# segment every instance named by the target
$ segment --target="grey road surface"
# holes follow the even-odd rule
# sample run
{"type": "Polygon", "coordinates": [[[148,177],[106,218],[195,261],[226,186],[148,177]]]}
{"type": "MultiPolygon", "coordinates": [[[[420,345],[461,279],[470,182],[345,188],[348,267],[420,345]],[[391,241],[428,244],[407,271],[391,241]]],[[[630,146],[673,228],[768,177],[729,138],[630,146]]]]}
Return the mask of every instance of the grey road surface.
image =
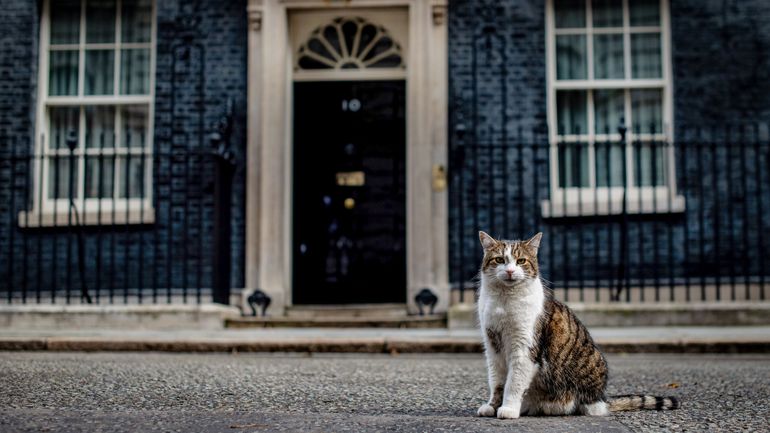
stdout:
{"type": "Polygon", "coordinates": [[[504,420],[475,418],[475,410],[487,397],[484,363],[481,355],[316,355],[312,356],[252,354],[222,355],[133,353],[36,353],[0,352],[0,432],[245,432],[489,432],[550,432],[767,431],[770,427],[770,355],[610,355],[610,394],[639,393],[679,396],[683,406],[679,411],[622,413],[604,417],[544,417],[504,420]]]}

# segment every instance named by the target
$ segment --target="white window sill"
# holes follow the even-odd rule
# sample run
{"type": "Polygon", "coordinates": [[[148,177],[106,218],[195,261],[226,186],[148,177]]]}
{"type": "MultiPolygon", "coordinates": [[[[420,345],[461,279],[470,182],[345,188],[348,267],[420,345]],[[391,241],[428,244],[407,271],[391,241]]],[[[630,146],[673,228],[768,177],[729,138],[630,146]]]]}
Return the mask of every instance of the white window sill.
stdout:
{"type": "Polygon", "coordinates": [[[99,210],[90,210],[78,213],[78,221],[73,211],[71,218],[67,209],[59,209],[55,213],[51,210],[38,211],[40,210],[22,211],[19,212],[17,221],[20,228],[55,227],[66,227],[70,225],[74,226],[78,224],[85,226],[136,225],[154,224],[155,220],[154,208],[134,209],[115,209],[114,213],[110,208],[101,210],[101,218],[99,210]]]}
{"type": "MultiPolygon", "coordinates": [[[[585,200],[580,203],[576,201],[558,201],[545,200],[541,201],[541,209],[543,218],[558,218],[577,217],[623,215],[623,200],[604,201],[600,200],[585,200]]],[[[650,197],[645,197],[640,201],[638,197],[627,199],[625,213],[634,215],[651,214],[672,214],[685,212],[686,208],[684,196],[678,195],[662,200],[654,200],[650,197]]]]}

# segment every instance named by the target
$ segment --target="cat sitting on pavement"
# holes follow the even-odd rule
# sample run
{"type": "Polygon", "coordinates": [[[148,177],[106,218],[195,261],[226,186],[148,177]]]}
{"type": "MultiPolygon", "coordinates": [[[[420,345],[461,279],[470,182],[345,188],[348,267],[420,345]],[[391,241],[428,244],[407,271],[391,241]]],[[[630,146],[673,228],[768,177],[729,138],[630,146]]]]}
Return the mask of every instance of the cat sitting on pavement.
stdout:
{"type": "Polygon", "coordinates": [[[506,419],[517,418],[522,415],[606,415],[610,412],[646,409],[665,410],[680,408],[677,398],[642,395],[605,396],[608,369],[606,360],[593,341],[588,331],[567,306],[554,299],[551,291],[545,288],[540,279],[537,256],[542,234],[538,233],[528,240],[522,241],[497,240],[483,231],[478,234],[485,254],[481,264],[478,314],[484,341],[490,395],[488,402],[478,409],[478,416],[506,419]]]}

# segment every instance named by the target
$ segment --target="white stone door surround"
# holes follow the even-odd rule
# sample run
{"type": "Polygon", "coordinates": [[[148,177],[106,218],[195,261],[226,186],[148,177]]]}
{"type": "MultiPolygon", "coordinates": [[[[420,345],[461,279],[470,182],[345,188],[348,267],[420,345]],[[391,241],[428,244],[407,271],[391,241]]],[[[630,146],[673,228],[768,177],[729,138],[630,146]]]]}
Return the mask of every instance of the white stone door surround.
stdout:
{"type": "Polygon", "coordinates": [[[413,298],[422,287],[430,287],[439,297],[438,311],[446,311],[450,297],[448,277],[448,201],[446,183],[434,178],[434,173],[446,173],[447,159],[447,43],[446,0],[248,0],[248,117],[246,183],[246,294],[257,287],[271,296],[270,315],[283,315],[286,306],[292,306],[291,255],[292,187],[292,88],[294,57],[289,18],[293,12],[339,10],[340,15],[354,15],[356,9],[402,9],[408,12],[408,51],[406,60],[407,106],[407,306],[410,313],[418,312],[413,298]]]}

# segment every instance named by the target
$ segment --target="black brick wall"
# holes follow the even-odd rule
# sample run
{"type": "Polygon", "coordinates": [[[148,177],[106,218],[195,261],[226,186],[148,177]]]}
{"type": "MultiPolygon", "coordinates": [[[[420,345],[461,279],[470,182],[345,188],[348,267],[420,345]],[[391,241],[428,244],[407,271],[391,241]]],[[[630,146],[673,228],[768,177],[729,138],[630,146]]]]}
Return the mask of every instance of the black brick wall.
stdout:
{"type": "Polygon", "coordinates": [[[770,3],[763,0],[672,0],[671,5],[672,56],[674,79],[675,124],[680,132],[685,128],[718,125],[767,123],[770,119],[770,3]]]}
{"type": "Polygon", "coordinates": [[[6,274],[11,267],[12,260],[18,253],[11,244],[18,248],[21,238],[11,229],[7,228],[16,210],[21,207],[21,198],[17,199],[11,195],[14,190],[20,195],[20,186],[29,170],[25,163],[12,167],[8,158],[15,148],[30,149],[34,133],[37,68],[38,5],[34,1],[12,1],[3,3],[3,12],[0,16],[0,92],[0,155],[3,159],[0,164],[0,223],[3,229],[0,233],[0,280],[7,281],[6,274]]]}

